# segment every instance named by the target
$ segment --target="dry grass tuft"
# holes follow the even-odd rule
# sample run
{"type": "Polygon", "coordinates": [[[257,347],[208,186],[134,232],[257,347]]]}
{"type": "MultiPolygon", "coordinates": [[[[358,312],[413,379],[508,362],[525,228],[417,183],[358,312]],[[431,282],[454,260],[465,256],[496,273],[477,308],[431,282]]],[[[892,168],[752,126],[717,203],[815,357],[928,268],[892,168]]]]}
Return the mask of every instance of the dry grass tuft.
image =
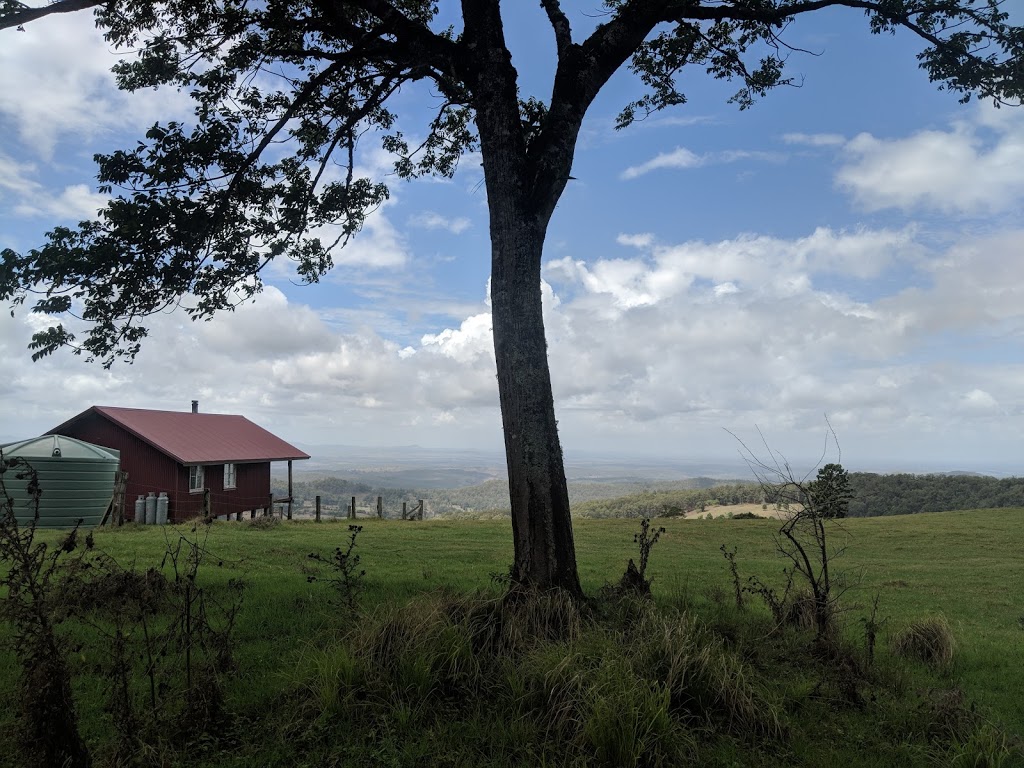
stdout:
{"type": "Polygon", "coordinates": [[[914,622],[894,635],[891,642],[892,653],[902,658],[919,660],[934,668],[948,667],[952,662],[955,650],[955,644],[952,632],[946,619],[940,615],[914,622]]]}

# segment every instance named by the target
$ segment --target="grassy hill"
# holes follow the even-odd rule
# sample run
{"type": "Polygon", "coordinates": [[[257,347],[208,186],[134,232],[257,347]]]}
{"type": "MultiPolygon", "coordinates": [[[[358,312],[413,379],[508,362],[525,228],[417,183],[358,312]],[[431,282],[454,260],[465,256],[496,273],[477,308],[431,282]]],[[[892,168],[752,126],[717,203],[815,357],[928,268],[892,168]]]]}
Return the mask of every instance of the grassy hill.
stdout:
{"type": "MultiPolygon", "coordinates": [[[[825,658],[805,630],[774,626],[764,606],[750,593],[737,611],[721,544],[735,549],[741,580],[753,575],[779,586],[782,564],[774,549],[775,520],[669,520],[649,559],[654,605],[600,601],[581,616],[558,604],[524,611],[502,605],[491,575],[506,572],[513,550],[505,521],[366,521],[357,541],[361,617],[351,616],[326,578],[333,574],[307,557],[345,547],[350,533],[344,523],[216,523],[197,531],[130,527],[96,532],[95,545],[121,563],[170,572],[169,549],[185,564],[189,541],[200,540],[207,555],[195,580],[222,608],[230,603],[232,579],[245,582],[243,602],[232,621],[229,661],[207,683],[222,679],[223,699],[211,726],[201,727],[168,704],[179,717],[132,727],[158,742],[118,751],[110,707],[111,625],[68,622],[63,629],[82,731],[99,765],[171,764],[213,766],[368,765],[741,765],[745,766],[1020,765],[1024,676],[1024,581],[1020,545],[1024,508],[843,521],[832,541],[847,548],[835,564],[846,587],[838,637],[825,658]],[[944,616],[957,646],[953,663],[936,669],[893,656],[887,640],[916,620],[944,616]],[[880,627],[875,664],[866,660],[864,628],[876,594],[880,627]]],[[[582,582],[591,596],[619,578],[628,557],[636,559],[637,520],[605,519],[576,522],[576,542],[582,582]]],[[[0,766],[22,766],[15,745],[16,656],[7,649],[0,658],[0,766]]],[[[145,676],[137,665],[128,684],[141,713],[150,697],[145,676]]],[[[223,616],[210,604],[214,625],[223,616]]]]}

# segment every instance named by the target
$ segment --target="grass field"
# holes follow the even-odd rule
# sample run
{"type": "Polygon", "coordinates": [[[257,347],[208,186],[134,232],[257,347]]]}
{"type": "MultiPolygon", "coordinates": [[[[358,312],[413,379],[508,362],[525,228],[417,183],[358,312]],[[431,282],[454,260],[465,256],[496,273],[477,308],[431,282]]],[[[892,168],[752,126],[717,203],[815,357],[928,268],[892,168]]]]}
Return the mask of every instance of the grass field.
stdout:
{"type": "MultiPolygon", "coordinates": [[[[308,577],[324,573],[307,555],[315,551],[327,555],[349,536],[345,523],[287,522],[267,529],[224,522],[199,527],[209,554],[199,579],[214,592],[235,577],[247,584],[233,637],[238,672],[225,683],[228,738],[204,742],[179,760],[202,765],[438,765],[617,764],[582,724],[575,724],[588,747],[558,754],[556,733],[538,733],[526,714],[504,719],[500,739],[483,710],[462,724],[437,721],[428,708],[408,704],[406,691],[384,723],[359,724],[371,734],[357,739],[343,723],[323,721],[330,712],[347,712],[338,702],[309,707],[311,680],[322,678],[325,664],[349,664],[331,649],[352,641],[352,620],[339,608],[331,587],[308,577]],[[521,751],[530,739],[549,745],[540,753],[521,751]],[[316,719],[315,739],[303,723],[316,719]],[[387,751],[367,744],[391,744],[387,751]]],[[[835,564],[845,583],[843,630],[851,647],[859,646],[871,598],[880,595],[879,691],[911,695],[909,710],[933,699],[929,691],[955,691],[1013,744],[1024,731],[1024,508],[846,520],[832,541],[848,548],[835,564]],[[916,619],[943,615],[953,630],[957,651],[953,665],[937,672],[888,657],[886,638],[916,619]]],[[[790,657],[805,639],[779,641],[770,637],[766,611],[748,594],[747,622],[732,605],[732,583],[719,546],[735,547],[740,573],[780,584],[782,565],[772,542],[777,520],[663,520],[665,532],[651,554],[649,570],[655,605],[690,615],[716,629],[763,678],[769,701],[779,702],[787,733],[769,745],[734,735],[721,738],[700,728],[679,737],[692,758],[708,765],[949,765],[949,749],[928,747],[930,737],[893,726],[896,736],[884,734],[891,718],[916,716],[874,698],[864,706],[832,706],[815,696],[814,677],[826,673],[797,667],[790,657]]],[[[513,555],[508,521],[366,521],[356,549],[366,572],[362,604],[370,622],[396,622],[396,607],[410,602],[429,605],[482,588],[498,594],[490,575],[505,573],[513,555]]],[[[110,718],[103,705],[109,685],[98,673],[108,653],[88,631],[72,627],[68,643],[82,732],[101,764],[109,762],[110,718]]],[[[575,527],[578,562],[585,591],[592,595],[621,575],[627,558],[636,557],[637,520],[578,520],[575,527]]],[[[96,545],[122,563],[142,570],[159,564],[175,531],[130,527],[96,532],[96,545]]],[[[15,690],[17,667],[13,653],[0,656],[0,765],[15,767],[13,703],[2,698],[15,690]]],[[[992,752],[1004,761],[976,764],[1015,765],[1012,749],[992,752]]],[[[442,697],[437,707],[458,707],[442,697]]]]}

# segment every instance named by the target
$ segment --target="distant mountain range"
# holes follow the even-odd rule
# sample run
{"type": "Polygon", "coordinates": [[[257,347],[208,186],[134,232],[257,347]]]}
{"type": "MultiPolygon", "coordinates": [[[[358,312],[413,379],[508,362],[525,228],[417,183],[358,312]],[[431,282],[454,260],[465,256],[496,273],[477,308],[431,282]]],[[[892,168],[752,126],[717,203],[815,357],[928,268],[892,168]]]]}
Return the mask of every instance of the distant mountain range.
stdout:
{"type": "MultiPolygon", "coordinates": [[[[494,451],[426,448],[416,445],[370,447],[341,444],[328,445],[298,444],[313,458],[294,464],[296,477],[340,477],[377,488],[430,489],[451,489],[468,487],[507,478],[504,454],[494,451]]],[[[570,482],[630,485],[707,478],[725,481],[750,481],[754,479],[751,470],[740,458],[720,459],[715,458],[686,460],[620,456],[584,451],[567,451],[565,461],[566,474],[570,482]]],[[[1021,471],[1012,465],[1000,467],[950,470],[925,464],[893,461],[869,466],[844,465],[852,472],[927,474],[947,476],[975,476],[1008,477],[1021,471]]],[[[795,462],[793,469],[797,476],[814,470],[808,461],[805,466],[795,462]]],[[[275,474],[280,475],[284,467],[275,465],[275,474]]]]}

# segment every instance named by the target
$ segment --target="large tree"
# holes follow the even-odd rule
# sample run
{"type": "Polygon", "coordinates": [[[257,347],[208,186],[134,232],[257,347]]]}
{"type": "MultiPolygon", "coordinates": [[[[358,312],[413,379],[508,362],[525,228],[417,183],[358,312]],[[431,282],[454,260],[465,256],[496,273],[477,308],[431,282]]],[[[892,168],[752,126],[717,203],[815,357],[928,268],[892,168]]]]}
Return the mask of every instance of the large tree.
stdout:
{"type": "Polygon", "coordinates": [[[302,278],[313,283],[332,267],[331,251],[344,245],[389,193],[383,183],[355,175],[357,155],[376,139],[395,156],[397,176],[451,175],[464,152],[480,150],[490,215],[493,335],[510,486],[515,552],[514,579],[521,584],[580,592],[561,449],[557,432],[543,324],[540,273],[545,233],[572,170],[574,150],[586,112],[614,72],[627,65],[645,85],[644,95],[621,110],[619,125],[686,100],[680,88],[690,70],[738,82],[734,100],[742,109],[776,86],[787,84],[785,30],[799,16],[830,7],[850,8],[875,34],[905,29],[921,40],[920,64],[941,88],[1002,103],[1019,103],[1023,92],[1024,30],[1011,25],[997,0],[604,0],[602,21],[580,40],[560,0],[540,0],[557,55],[549,91],[523,95],[504,34],[500,0],[275,0],[61,1],[38,7],[0,0],[0,29],[18,27],[45,16],[92,7],[110,44],[140,52],[115,66],[119,87],[130,90],[164,86],[187,90],[196,102],[194,120],[154,125],[136,147],[97,157],[101,189],[113,196],[97,220],[52,230],[43,246],[22,255],[5,250],[0,275],[0,297],[18,304],[41,291],[31,309],[56,316],[74,310],[88,325],[81,339],[59,324],[35,335],[31,346],[40,357],[67,345],[108,365],[120,356],[134,356],[146,334],[145,317],[188,298],[193,317],[207,317],[260,291],[260,270],[274,257],[292,258],[302,278]],[[439,105],[414,147],[402,134],[393,96],[414,82],[433,88],[439,105]],[[313,234],[328,226],[338,235],[327,243],[313,234]],[[459,19],[453,27],[442,28],[440,18],[459,19]],[[331,174],[338,161],[348,173],[331,174]]]}

